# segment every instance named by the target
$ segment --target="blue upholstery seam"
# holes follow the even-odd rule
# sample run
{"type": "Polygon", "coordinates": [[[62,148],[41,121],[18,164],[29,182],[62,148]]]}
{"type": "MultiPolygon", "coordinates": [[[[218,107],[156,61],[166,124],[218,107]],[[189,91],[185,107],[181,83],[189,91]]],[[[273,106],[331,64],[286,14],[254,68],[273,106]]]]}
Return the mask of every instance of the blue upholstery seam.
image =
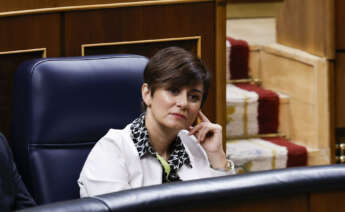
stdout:
{"type": "Polygon", "coordinates": [[[44,63],[50,61],[75,61],[92,60],[106,59],[121,58],[143,58],[143,59],[147,58],[141,55],[133,55],[135,54],[130,55],[122,54],[124,55],[120,55],[106,56],[106,55],[95,58],[94,57],[96,56],[93,56],[89,55],[93,58],[88,58],[89,56],[82,56],[72,59],[74,58],[64,58],[66,59],[60,58],[55,59],[53,58],[45,58],[42,60],[34,64],[34,65],[31,69],[31,74],[30,72],[31,76],[33,72],[36,68],[36,66],[41,65],[39,64],[44,63]],[[86,58],[83,58],[84,57],[86,58]]]}

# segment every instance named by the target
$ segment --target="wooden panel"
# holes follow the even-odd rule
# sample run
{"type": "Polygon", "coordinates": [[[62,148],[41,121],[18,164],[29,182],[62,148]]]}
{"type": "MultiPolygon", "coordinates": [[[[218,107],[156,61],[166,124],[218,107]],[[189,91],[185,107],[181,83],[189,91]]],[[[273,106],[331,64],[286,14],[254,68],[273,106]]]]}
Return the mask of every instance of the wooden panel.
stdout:
{"type": "Polygon", "coordinates": [[[322,192],[314,193],[310,195],[310,211],[315,212],[326,212],[345,211],[345,207],[343,203],[343,202],[345,198],[345,192],[343,191],[335,191],[331,192],[322,192]]]}
{"type": "Polygon", "coordinates": [[[344,111],[345,105],[345,94],[344,90],[345,80],[345,53],[337,53],[336,57],[335,78],[335,127],[338,128],[344,128],[345,126],[345,109],[344,111]]]}
{"type": "MultiPolygon", "coordinates": [[[[76,56],[80,55],[81,47],[82,44],[145,40],[182,37],[201,36],[202,39],[201,56],[208,66],[215,77],[215,50],[215,8],[213,2],[200,3],[169,5],[150,6],[142,7],[129,7],[88,11],[66,12],[65,17],[66,56],[76,56]]],[[[216,109],[215,82],[210,87],[210,94],[204,107],[204,111],[209,116],[212,121],[216,120],[216,109]]]]}
{"type": "Polygon", "coordinates": [[[218,202],[212,202],[212,204],[200,204],[200,206],[192,205],[193,206],[185,205],[181,206],[177,205],[171,209],[165,211],[170,212],[232,212],[278,212],[276,211],[283,212],[309,212],[309,198],[308,194],[299,194],[295,195],[280,195],[277,197],[257,197],[257,199],[235,200],[229,199],[228,201],[224,200],[224,199],[218,202]]]}
{"type": "Polygon", "coordinates": [[[315,55],[330,58],[334,58],[334,41],[334,0],[306,0],[302,1],[298,0],[285,0],[278,16],[277,17],[277,42],[284,45],[303,50],[315,55]]]}
{"type": "Polygon", "coordinates": [[[281,2],[285,0],[227,0],[227,2],[232,3],[258,3],[273,2],[281,2]]]}
{"type": "Polygon", "coordinates": [[[13,74],[20,63],[29,59],[42,57],[42,51],[26,52],[13,53],[7,51],[25,50],[31,49],[46,48],[47,50],[47,56],[60,56],[60,15],[56,14],[43,14],[41,15],[10,17],[0,18],[0,52],[2,52],[0,55],[0,104],[0,131],[5,133],[6,137],[9,137],[9,133],[11,114],[10,116],[12,97],[13,74]]]}
{"type": "Polygon", "coordinates": [[[257,200],[250,200],[240,201],[234,204],[229,211],[234,212],[246,212],[250,211],[261,212],[292,212],[290,211],[299,212],[304,212],[308,211],[308,196],[305,194],[299,194],[295,195],[280,195],[277,197],[270,197],[257,200]]]}
{"type": "Polygon", "coordinates": [[[289,126],[290,130],[291,140],[295,141],[308,147],[320,150],[320,159],[312,161],[318,161],[326,164],[330,162],[330,155],[332,140],[331,119],[332,121],[331,97],[330,93],[332,70],[330,62],[324,58],[317,57],[298,50],[289,48],[279,45],[271,45],[263,48],[261,56],[261,70],[266,70],[261,72],[260,77],[263,81],[262,85],[266,88],[286,94],[290,97],[290,104],[289,108],[290,120],[289,126]]]}
{"type": "MultiPolygon", "coordinates": [[[[10,11],[21,10],[37,9],[44,8],[51,8],[58,7],[75,6],[83,5],[102,4],[117,3],[128,2],[133,2],[137,0],[52,0],[48,1],[44,0],[12,0],[10,1],[5,1],[0,4],[0,12],[10,11]]],[[[141,0],[144,1],[150,1],[148,0],[141,0]]]]}
{"type": "Polygon", "coordinates": [[[84,45],[82,50],[84,50],[84,55],[114,54],[134,54],[143,55],[150,58],[159,50],[171,46],[177,46],[185,49],[191,52],[198,56],[198,38],[182,40],[176,40],[172,38],[172,40],[166,40],[162,39],[157,41],[158,40],[148,40],[137,42],[124,42],[116,43],[88,45],[84,45]]]}
{"type": "Polygon", "coordinates": [[[137,6],[152,5],[172,4],[181,3],[200,2],[211,1],[213,0],[52,0],[48,1],[44,0],[16,0],[14,1],[8,1],[0,4],[0,17],[4,16],[8,16],[28,14],[32,14],[63,11],[80,10],[103,8],[121,7],[125,5],[137,6]]]}
{"type": "Polygon", "coordinates": [[[41,14],[39,15],[24,16],[10,17],[6,17],[0,18],[0,51],[9,51],[26,49],[47,48],[47,56],[49,57],[60,56],[60,51],[61,45],[60,38],[61,34],[60,27],[60,14],[41,14]]]}
{"type": "Polygon", "coordinates": [[[12,98],[13,82],[14,72],[19,64],[26,60],[43,57],[45,53],[41,50],[30,52],[6,53],[7,54],[0,53],[0,118],[1,116],[0,123],[0,131],[8,138],[10,138],[10,132],[11,114],[12,98]]]}
{"type": "Polygon", "coordinates": [[[52,0],[48,1],[44,0],[12,0],[10,1],[3,1],[0,5],[0,12],[8,11],[21,10],[35,9],[44,8],[60,7],[67,6],[86,5],[91,4],[104,4],[118,2],[128,2],[128,0],[52,0]]]}
{"type": "Polygon", "coordinates": [[[345,48],[345,30],[344,26],[345,18],[345,1],[343,0],[335,0],[335,23],[336,44],[336,49],[340,49],[344,50],[345,48]]]}
{"type": "MultiPolygon", "coordinates": [[[[253,2],[249,1],[244,3],[240,2],[232,2],[227,4],[227,18],[230,19],[254,19],[272,17],[272,18],[276,17],[277,14],[282,4],[282,2],[273,2],[266,1],[258,3],[259,2],[253,2]]],[[[257,33],[256,36],[258,36],[257,33]]]]}
{"type": "Polygon", "coordinates": [[[226,121],[227,123],[226,116],[226,44],[225,46],[226,40],[226,1],[218,0],[216,7],[216,21],[215,19],[216,27],[216,37],[215,43],[216,47],[215,58],[215,73],[213,83],[217,84],[216,85],[215,92],[216,97],[215,98],[216,102],[215,107],[217,124],[218,123],[223,126],[223,149],[227,150],[226,149],[226,121]]]}

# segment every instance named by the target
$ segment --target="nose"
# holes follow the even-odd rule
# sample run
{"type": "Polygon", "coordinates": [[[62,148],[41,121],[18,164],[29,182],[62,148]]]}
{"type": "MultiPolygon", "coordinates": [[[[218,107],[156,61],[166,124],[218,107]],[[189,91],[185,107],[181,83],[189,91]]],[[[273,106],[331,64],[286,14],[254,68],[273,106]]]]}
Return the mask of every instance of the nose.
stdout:
{"type": "Polygon", "coordinates": [[[188,100],[188,96],[186,91],[182,91],[176,98],[176,102],[177,106],[184,108],[187,106],[188,100]]]}

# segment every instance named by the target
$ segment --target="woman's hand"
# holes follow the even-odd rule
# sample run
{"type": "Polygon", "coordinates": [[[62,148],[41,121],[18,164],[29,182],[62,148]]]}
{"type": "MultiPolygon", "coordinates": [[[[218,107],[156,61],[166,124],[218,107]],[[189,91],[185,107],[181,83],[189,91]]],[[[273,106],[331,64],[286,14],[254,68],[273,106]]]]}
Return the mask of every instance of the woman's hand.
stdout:
{"type": "Polygon", "coordinates": [[[226,157],[225,153],[222,146],[222,128],[220,125],[210,122],[206,116],[199,110],[198,116],[201,122],[195,126],[190,128],[190,135],[194,135],[198,141],[203,147],[208,157],[210,164],[213,168],[221,168],[219,169],[225,168],[226,164],[227,164],[226,157]]]}

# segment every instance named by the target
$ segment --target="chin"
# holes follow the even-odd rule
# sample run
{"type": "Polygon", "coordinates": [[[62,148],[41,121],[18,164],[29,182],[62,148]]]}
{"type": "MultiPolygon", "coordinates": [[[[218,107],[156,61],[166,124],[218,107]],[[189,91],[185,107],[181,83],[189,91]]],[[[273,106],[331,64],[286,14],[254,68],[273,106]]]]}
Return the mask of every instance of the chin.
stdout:
{"type": "Polygon", "coordinates": [[[188,127],[184,124],[180,123],[170,123],[166,125],[167,127],[172,129],[179,130],[185,129],[188,127]]]}

